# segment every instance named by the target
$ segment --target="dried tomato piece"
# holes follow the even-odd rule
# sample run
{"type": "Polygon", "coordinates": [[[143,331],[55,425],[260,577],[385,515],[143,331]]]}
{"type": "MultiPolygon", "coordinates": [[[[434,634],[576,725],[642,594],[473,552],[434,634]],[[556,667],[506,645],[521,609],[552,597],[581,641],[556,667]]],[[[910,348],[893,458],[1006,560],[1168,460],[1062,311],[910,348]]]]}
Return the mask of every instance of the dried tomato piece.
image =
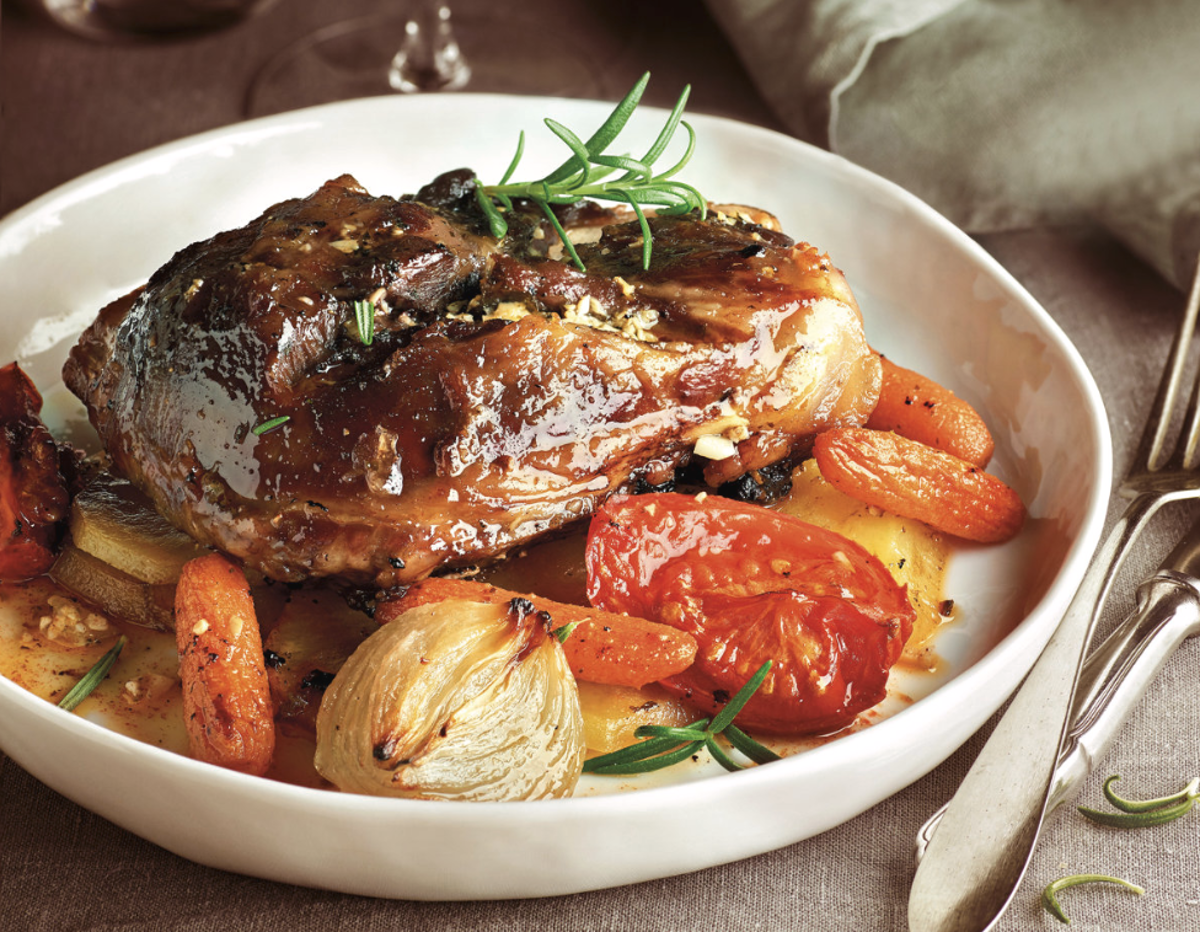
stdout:
{"type": "Polygon", "coordinates": [[[68,514],[70,496],[63,468],[70,455],[60,448],[39,417],[43,400],[33,383],[14,361],[0,369],[0,581],[19,581],[44,573],[53,561],[61,524],[68,514]]]}

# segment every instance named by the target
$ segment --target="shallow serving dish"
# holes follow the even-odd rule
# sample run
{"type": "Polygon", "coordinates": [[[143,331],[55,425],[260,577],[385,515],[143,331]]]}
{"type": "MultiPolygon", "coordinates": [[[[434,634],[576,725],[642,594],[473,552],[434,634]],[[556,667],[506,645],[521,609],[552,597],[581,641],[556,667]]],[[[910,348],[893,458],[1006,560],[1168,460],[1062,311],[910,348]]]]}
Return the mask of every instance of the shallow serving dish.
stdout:
{"type": "MultiPolygon", "coordinates": [[[[874,347],[953,388],[983,412],[998,440],[993,470],[1017,488],[1032,514],[1019,538],[1001,547],[962,547],[955,555],[945,595],[956,600],[960,616],[935,642],[943,662],[937,674],[895,673],[892,694],[873,725],[773,764],[733,774],[702,769],[657,786],[610,793],[591,785],[594,795],[553,802],[462,804],[375,799],[302,788],[227,772],[123,737],[77,715],[65,713],[0,677],[0,747],[37,778],[80,804],[163,847],[203,864],[266,878],[368,895],[428,899],[478,899],[553,895],[647,880],[739,859],[801,840],[854,817],[937,766],[987,720],[1026,674],[1070,600],[1100,533],[1111,480],[1111,444],[1100,397],[1076,351],[1041,307],[981,248],[918,200],[879,177],[785,136],[726,120],[695,115],[699,149],[684,176],[713,200],[758,205],[778,213],[786,232],[826,249],[859,298],[874,347]]],[[[374,193],[405,194],[445,169],[470,165],[487,181],[499,179],[523,127],[530,136],[526,169],[547,171],[567,154],[540,123],[550,115],[585,135],[603,119],[609,104],[475,94],[358,100],[242,124],[162,147],[88,174],[7,217],[0,225],[0,363],[17,357],[46,395],[48,419],[73,439],[87,439],[82,410],[61,385],[59,370],[70,343],[106,301],[143,281],[180,246],[246,222],[275,201],[308,193],[330,177],[349,171],[374,193]]],[[[653,138],[664,114],[649,110],[634,117],[630,151],[653,138]]]]}

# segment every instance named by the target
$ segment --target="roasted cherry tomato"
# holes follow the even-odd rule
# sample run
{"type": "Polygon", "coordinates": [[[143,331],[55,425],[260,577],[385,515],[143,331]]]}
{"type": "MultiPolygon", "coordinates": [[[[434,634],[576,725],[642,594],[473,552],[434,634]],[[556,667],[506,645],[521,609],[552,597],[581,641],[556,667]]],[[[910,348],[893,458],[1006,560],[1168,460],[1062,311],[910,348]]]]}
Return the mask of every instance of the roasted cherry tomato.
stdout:
{"type": "Polygon", "coordinates": [[[736,719],[742,727],[777,734],[809,734],[837,730],[885,698],[888,675],[911,632],[915,616],[904,589],[897,584],[882,563],[858,545],[837,534],[769,509],[713,496],[697,497],[671,493],[612,497],[591,522],[587,547],[588,597],[596,606],[663,622],[693,634],[700,647],[690,669],[661,682],[705,714],[713,714],[768,660],[774,661],[768,677],[736,719]]]}
{"type": "Polygon", "coordinates": [[[16,581],[38,575],[48,569],[54,558],[53,548],[69,507],[69,492],[61,470],[68,460],[39,418],[42,400],[33,383],[15,362],[0,368],[0,581],[16,581]]]}

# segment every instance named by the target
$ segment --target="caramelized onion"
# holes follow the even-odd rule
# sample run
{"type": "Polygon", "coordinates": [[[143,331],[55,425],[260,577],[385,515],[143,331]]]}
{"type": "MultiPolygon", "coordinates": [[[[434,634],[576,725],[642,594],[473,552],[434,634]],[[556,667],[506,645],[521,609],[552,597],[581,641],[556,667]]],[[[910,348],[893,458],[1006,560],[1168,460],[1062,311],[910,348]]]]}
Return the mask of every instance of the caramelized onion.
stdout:
{"type": "Polygon", "coordinates": [[[370,636],[346,662],[326,692],[317,720],[316,769],[342,790],[373,795],[482,801],[535,799],[568,796],[580,776],[585,750],[578,691],[557,639],[550,633],[548,617],[520,598],[499,605],[453,600],[416,607],[370,636]]]}

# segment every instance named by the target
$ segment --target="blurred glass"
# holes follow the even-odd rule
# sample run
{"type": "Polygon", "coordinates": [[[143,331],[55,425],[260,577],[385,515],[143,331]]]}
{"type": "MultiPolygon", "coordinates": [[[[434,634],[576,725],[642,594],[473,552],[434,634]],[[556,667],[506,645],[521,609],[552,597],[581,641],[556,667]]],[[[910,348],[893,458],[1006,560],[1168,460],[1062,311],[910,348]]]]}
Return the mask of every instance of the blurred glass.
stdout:
{"type": "Polygon", "coordinates": [[[341,20],[316,31],[276,53],[256,75],[248,91],[245,113],[253,117],[354,98],[392,93],[419,93],[464,90],[502,94],[552,94],[557,96],[603,98],[606,94],[599,79],[606,59],[589,30],[587,18],[554,9],[554,2],[469,4],[466,14],[452,13],[448,0],[391,0],[369,15],[341,20]]]}
{"type": "Polygon", "coordinates": [[[264,8],[275,0],[37,0],[36,4],[53,21],[72,32],[94,39],[152,39],[206,32],[229,26],[264,8]]]}

